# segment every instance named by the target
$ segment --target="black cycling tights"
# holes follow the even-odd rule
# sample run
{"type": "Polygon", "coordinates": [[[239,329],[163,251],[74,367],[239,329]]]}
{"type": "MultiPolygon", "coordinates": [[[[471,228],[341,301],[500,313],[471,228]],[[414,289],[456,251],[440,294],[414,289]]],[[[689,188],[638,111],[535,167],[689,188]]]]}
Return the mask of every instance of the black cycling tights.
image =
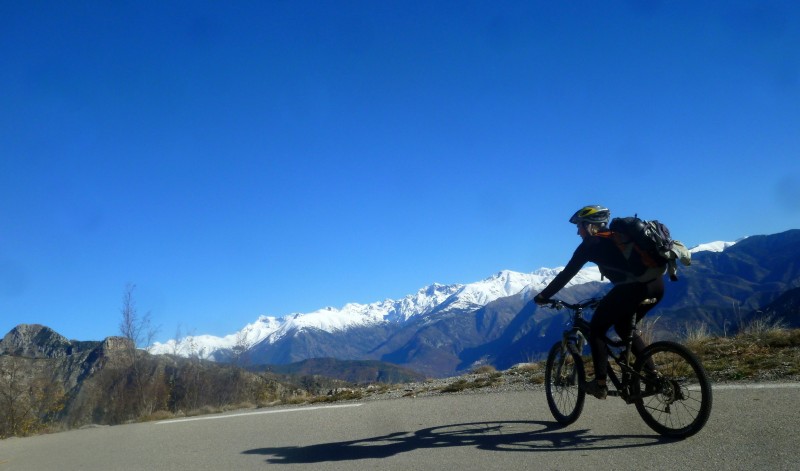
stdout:
{"type": "MultiPolygon", "coordinates": [[[[590,322],[590,342],[596,378],[603,381],[607,376],[607,358],[605,346],[605,339],[607,331],[613,326],[620,337],[624,339],[630,334],[631,315],[635,312],[639,322],[656,304],[641,305],[642,300],[655,297],[658,302],[662,299],[664,292],[664,285],[663,276],[656,279],[647,283],[633,283],[618,285],[612,288],[599,304],[590,322]]],[[[634,332],[633,351],[637,356],[646,346],[639,334],[634,332]]]]}

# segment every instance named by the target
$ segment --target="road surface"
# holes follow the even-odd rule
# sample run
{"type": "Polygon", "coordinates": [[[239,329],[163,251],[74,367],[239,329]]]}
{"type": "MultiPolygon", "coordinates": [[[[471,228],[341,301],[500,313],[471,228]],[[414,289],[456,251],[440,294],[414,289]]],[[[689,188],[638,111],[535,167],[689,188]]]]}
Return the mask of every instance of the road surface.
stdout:
{"type": "Polygon", "coordinates": [[[783,385],[720,387],[714,389],[714,407],[708,424],[699,434],[684,441],[665,441],[647,427],[632,407],[613,397],[603,402],[589,397],[583,414],[575,424],[561,429],[551,418],[543,392],[517,392],[457,395],[341,403],[322,406],[283,407],[167,421],[85,429],[28,438],[13,438],[0,442],[0,470],[262,470],[267,469],[382,470],[456,469],[461,470],[512,469],[570,469],[603,468],[619,470],[751,469],[799,469],[800,449],[797,428],[800,418],[800,384],[792,383],[783,385]]]}

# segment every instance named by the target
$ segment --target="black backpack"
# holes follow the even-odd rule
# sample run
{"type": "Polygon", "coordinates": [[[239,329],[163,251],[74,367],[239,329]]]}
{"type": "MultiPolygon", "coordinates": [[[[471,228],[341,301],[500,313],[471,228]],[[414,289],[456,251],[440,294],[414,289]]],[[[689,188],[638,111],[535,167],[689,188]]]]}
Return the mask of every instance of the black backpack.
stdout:
{"type": "Polygon", "coordinates": [[[619,244],[623,245],[632,244],[642,263],[646,267],[662,267],[667,268],[671,281],[677,281],[677,260],[687,267],[691,262],[691,254],[681,242],[673,239],[667,226],[657,220],[642,220],[635,215],[634,217],[614,218],[609,225],[609,229],[615,237],[619,244]]]}

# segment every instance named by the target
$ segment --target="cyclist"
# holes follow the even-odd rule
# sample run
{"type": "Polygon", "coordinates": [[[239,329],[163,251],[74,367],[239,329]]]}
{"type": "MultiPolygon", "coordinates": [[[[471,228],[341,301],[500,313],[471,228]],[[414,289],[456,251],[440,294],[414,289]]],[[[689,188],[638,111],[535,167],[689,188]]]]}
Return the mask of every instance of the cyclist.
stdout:
{"type": "MultiPolygon", "coordinates": [[[[611,214],[609,209],[598,205],[590,205],[580,209],[568,221],[577,225],[577,233],[583,239],[564,269],[533,299],[538,304],[544,304],[571,280],[587,262],[595,263],[603,276],[614,285],[599,303],[590,322],[590,343],[595,374],[595,378],[582,385],[585,391],[599,399],[605,399],[608,391],[607,384],[606,332],[613,326],[620,337],[625,338],[629,335],[631,316],[635,311],[638,323],[662,298],[664,293],[663,275],[666,267],[651,267],[641,270],[632,258],[626,258],[611,235],[607,227],[611,214]],[[649,298],[655,299],[655,303],[641,304],[649,298]]],[[[634,332],[633,353],[638,355],[646,346],[638,332],[634,332]]]]}

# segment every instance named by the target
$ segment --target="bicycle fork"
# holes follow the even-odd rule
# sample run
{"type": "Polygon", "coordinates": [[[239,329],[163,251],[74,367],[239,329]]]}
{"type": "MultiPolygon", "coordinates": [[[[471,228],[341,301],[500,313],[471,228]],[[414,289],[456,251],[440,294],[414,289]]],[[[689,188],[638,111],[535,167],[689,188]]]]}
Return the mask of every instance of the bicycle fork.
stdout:
{"type": "Polygon", "coordinates": [[[563,348],[572,353],[581,356],[583,349],[587,342],[586,338],[579,328],[575,327],[570,330],[565,332],[562,342],[563,348]]]}
{"type": "MultiPolygon", "coordinates": [[[[584,335],[577,327],[564,332],[561,344],[562,351],[571,354],[575,354],[579,359],[586,341],[584,335]]],[[[569,376],[565,376],[564,367],[568,359],[569,355],[562,355],[561,361],[556,367],[555,374],[558,386],[573,386],[577,385],[577,376],[574,370],[569,372],[569,376]]]]}

